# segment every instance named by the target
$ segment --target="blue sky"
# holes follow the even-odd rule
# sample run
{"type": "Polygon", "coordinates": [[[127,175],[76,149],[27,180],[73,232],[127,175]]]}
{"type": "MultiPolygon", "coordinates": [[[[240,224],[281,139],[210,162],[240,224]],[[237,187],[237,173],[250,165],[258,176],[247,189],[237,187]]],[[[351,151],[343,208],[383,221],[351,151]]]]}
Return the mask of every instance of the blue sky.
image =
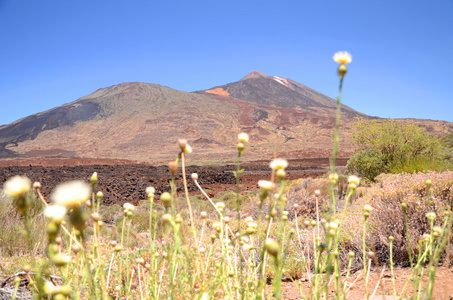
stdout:
{"type": "Polygon", "coordinates": [[[336,51],[347,50],[354,56],[344,83],[343,102],[356,110],[373,116],[397,118],[409,117],[453,121],[453,0],[425,1],[417,0],[383,1],[297,0],[261,1],[245,0],[170,0],[166,1],[144,0],[44,0],[0,0],[0,124],[7,124],[20,118],[70,102],[101,88],[125,82],[137,81],[160,84],[184,91],[204,89],[239,80],[254,69],[269,75],[290,78],[334,98],[337,94],[338,81],[332,56],[336,51]]]}

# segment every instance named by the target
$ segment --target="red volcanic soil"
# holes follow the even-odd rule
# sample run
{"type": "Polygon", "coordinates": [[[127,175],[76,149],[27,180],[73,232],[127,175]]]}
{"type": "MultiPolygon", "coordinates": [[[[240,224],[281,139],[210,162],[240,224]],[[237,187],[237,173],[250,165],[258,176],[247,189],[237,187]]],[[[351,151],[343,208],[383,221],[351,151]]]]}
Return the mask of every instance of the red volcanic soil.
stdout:
{"type": "MultiPolygon", "coordinates": [[[[96,159],[70,158],[32,158],[28,159],[14,159],[0,160],[0,185],[9,178],[16,175],[23,175],[28,177],[34,182],[40,182],[42,186],[42,192],[47,199],[57,184],[70,180],[83,180],[88,182],[93,173],[97,171],[99,180],[95,189],[104,193],[103,204],[108,205],[116,203],[121,204],[125,202],[135,203],[146,198],[145,188],[152,185],[156,190],[157,199],[161,193],[170,190],[169,182],[172,178],[167,166],[156,166],[124,160],[96,159]]],[[[236,170],[236,165],[217,165],[215,166],[189,166],[186,171],[190,193],[199,194],[198,190],[190,178],[190,173],[199,173],[199,184],[204,188],[210,190],[211,196],[227,190],[235,190],[235,179],[232,171],[236,170]]],[[[302,159],[290,160],[287,172],[287,178],[291,180],[299,178],[316,177],[327,173],[328,158],[317,158],[315,159],[302,159]]],[[[257,182],[261,179],[270,179],[269,161],[244,162],[241,166],[245,171],[241,176],[242,192],[258,190],[257,182]]],[[[175,176],[176,187],[179,191],[183,191],[183,181],[180,169],[175,176]]],[[[345,165],[347,159],[339,159],[339,165],[345,165]]]]}

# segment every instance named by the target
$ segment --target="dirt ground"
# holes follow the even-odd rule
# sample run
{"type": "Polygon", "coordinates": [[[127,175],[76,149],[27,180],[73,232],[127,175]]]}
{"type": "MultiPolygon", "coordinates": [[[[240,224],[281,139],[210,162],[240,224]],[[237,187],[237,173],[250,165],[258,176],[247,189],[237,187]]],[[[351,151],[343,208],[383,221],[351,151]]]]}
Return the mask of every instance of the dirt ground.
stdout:
{"type": "MultiPolygon", "coordinates": [[[[388,300],[392,299],[393,292],[393,288],[390,269],[386,268],[382,273],[382,270],[375,270],[370,274],[368,286],[369,295],[374,295],[373,300],[388,300]]],[[[437,270],[433,296],[432,299],[443,300],[453,299],[453,269],[441,267],[437,270]]],[[[364,299],[365,291],[365,282],[362,271],[359,271],[349,277],[348,281],[350,285],[346,299],[351,300],[360,300],[364,299]]],[[[395,279],[395,284],[397,293],[401,292],[405,284],[407,279],[410,275],[410,268],[394,269],[395,279]]],[[[299,291],[294,282],[282,282],[283,299],[301,299],[299,291]]],[[[306,278],[296,281],[301,284],[303,292],[308,294],[310,284],[306,278]]],[[[404,294],[410,296],[414,295],[413,283],[411,280],[408,284],[404,294]]],[[[333,283],[331,284],[330,291],[334,296],[334,290],[333,283]]],[[[424,276],[423,285],[425,285],[428,279],[424,276]]]]}

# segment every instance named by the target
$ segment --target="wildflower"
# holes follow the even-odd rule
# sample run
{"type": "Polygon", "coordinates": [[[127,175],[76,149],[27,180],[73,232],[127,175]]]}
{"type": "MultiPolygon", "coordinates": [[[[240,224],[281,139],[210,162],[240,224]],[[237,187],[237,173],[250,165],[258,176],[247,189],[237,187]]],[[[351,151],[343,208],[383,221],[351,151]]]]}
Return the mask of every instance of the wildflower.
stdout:
{"type": "Polygon", "coordinates": [[[190,145],[188,144],[186,139],[179,139],[178,142],[182,152],[185,153],[191,153],[192,151],[192,149],[190,145]]]}
{"type": "Polygon", "coordinates": [[[245,218],[245,221],[246,223],[253,222],[253,218],[250,216],[249,216],[245,218]]]}
{"type": "Polygon", "coordinates": [[[103,197],[104,196],[102,192],[100,191],[96,193],[96,196],[98,200],[101,200],[103,197]]]}
{"type": "Polygon", "coordinates": [[[433,228],[433,232],[438,234],[439,236],[442,232],[442,228],[439,226],[434,226],[433,228]]]}
{"type": "Polygon", "coordinates": [[[11,178],[5,182],[3,190],[4,194],[12,198],[19,198],[23,196],[23,194],[30,190],[31,184],[31,180],[24,176],[18,176],[18,175],[11,178]]]}
{"type": "Polygon", "coordinates": [[[52,206],[47,206],[44,211],[44,215],[49,218],[56,224],[60,224],[63,220],[66,214],[66,209],[64,206],[56,205],[50,205],[52,206]]]}
{"type": "Polygon", "coordinates": [[[365,212],[371,213],[370,212],[374,209],[369,205],[368,204],[364,205],[364,208],[363,208],[365,212]]]}
{"type": "Polygon", "coordinates": [[[428,234],[424,234],[423,236],[423,240],[426,242],[429,242],[431,238],[432,237],[428,234]]]}
{"type": "Polygon", "coordinates": [[[334,230],[338,228],[338,223],[334,222],[331,222],[327,224],[327,226],[329,229],[333,229],[334,230]]]}
{"type": "Polygon", "coordinates": [[[53,200],[55,204],[68,207],[76,207],[87,200],[90,196],[91,190],[90,186],[84,182],[80,181],[70,181],[58,185],[51,195],[51,199],[53,200]]]}
{"type": "Polygon", "coordinates": [[[199,214],[201,214],[202,219],[206,219],[207,217],[207,212],[205,211],[203,211],[199,214]]]}
{"type": "Polygon", "coordinates": [[[346,64],[351,63],[352,59],[352,55],[345,51],[341,51],[334,54],[333,59],[334,61],[340,64],[346,64]]]}
{"type": "Polygon", "coordinates": [[[288,166],[288,161],[286,159],[278,158],[271,161],[270,166],[271,169],[276,170],[283,169],[283,170],[287,168],[288,166]]]}
{"type": "Polygon", "coordinates": [[[221,223],[219,222],[214,222],[212,226],[212,228],[219,232],[221,231],[221,223]]]}
{"type": "Polygon", "coordinates": [[[192,180],[197,181],[198,179],[198,174],[196,173],[192,173],[191,176],[192,180]]]}
{"type": "Polygon", "coordinates": [[[428,212],[426,215],[426,217],[429,219],[427,220],[434,221],[435,217],[436,219],[436,214],[433,212],[428,212]]]}
{"type": "Polygon", "coordinates": [[[130,203],[124,203],[123,206],[124,210],[130,212],[134,211],[135,210],[135,206],[130,203]]]}
{"type": "Polygon", "coordinates": [[[249,135],[247,133],[243,132],[239,134],[238,135],[238,140],[242,143],[247,143],[249,140],[249,135]]]}
{"type": "Polygon", "coordinates": [[[247,225],[249,228],[254,228],[255,230],[258,226],[259,225],[255,222],[248,222],[247,225]]]}
{"type": "Polygon", "coordinates": [[[39,182],[34,182],[33,184],[33,188],[36,189],[40,189],[41,187],[41,183],[39,182]]]}
{"type": "Polygon", "coordinates": [[[154,196],[155,190],[155,188],[151,186],[150,186],[146,188],[145,191],[148,196],[149,197],[154,196]]]}
{"type": "Polygon", "coordinates": [[[329,175],[329,180],[334,184],[338,182],[339,177],[337,173],[332,173],[330,174],[329,175]]]}
{"type": "Polygon", "coordinates": [[[273,188],[274,184],[272,182],[265,180],[259,180],[258,182],[258,186],[264,190],[267,191],[273,188]]]}
{"type": "Polygon", "coordinates": [[[352,175],[348,177],[348,183],[351,184],[355,184],[355,186],[358,186],[360,182],[360,178],[354,175],[352,175]]]}
{"type": "Polygon", "coordinates": [[[224,209],[225,205],[223,202],[219,202],[215,203],[216,208],[220,210],[220,209],[224,209]]]}

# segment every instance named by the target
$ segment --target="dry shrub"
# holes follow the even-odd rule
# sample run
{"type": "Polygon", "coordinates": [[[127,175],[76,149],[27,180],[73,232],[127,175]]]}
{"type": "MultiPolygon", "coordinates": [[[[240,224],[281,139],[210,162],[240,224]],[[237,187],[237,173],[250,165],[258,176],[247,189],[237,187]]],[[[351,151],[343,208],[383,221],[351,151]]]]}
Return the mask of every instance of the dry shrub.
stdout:
{"type": "MultiPolygon", "coordinates": [[[[24,229],[24,221],[22,216],[16,210],[12,201],[2,194],[0,192],[0,256],[13,256],[22,255],[28,252],[28,244],[24,229]]],[[[33,246],[34,254],[43,254],[47,241],[47,233],[41,229],[46,227],[46,220],[42,213],[42,209],[43,205],[40,200],[34,197],[29,210],[29,215],[31,223],[31,243],[33,246]]]]}
{"type": "Polygon", "coordinates": [[[351,208],[347,213],[348,217],[345,223],[345,229],[354,235],[351,246],[357,249],[361,249],[362,226],[363,222],[362,209],[365,204],[369,204],[374,208],[369,219],[369,227],[367,237],[367,245],[377,254],[378,264],[389,264],[389,236],[395,237],[394,244],[393,257],[394,263],[403,266],[408,266],[409,262],[407,250],[409,248],[413,255],[417,254],[418,242],[425,233],[430,233],[430,224],[425,213],[432,211],[438,215],[433,225],[443,226],[445,211],[450,210],[453,200],[451,190],[453,182],[453,172],[448,171],[441,173],[434,172],[410,174],[382,174],[376,178],[377,183],[366,189],[363,195],[354,202],[351,208]],[[404,201],[407,205],[407,228],[407,232],[401,205],[404,201]],[[425,183],[428,179],[433,182],[429,192],[425,183]],[[428,197],[432,199],[428,208],[428,197]]]}

